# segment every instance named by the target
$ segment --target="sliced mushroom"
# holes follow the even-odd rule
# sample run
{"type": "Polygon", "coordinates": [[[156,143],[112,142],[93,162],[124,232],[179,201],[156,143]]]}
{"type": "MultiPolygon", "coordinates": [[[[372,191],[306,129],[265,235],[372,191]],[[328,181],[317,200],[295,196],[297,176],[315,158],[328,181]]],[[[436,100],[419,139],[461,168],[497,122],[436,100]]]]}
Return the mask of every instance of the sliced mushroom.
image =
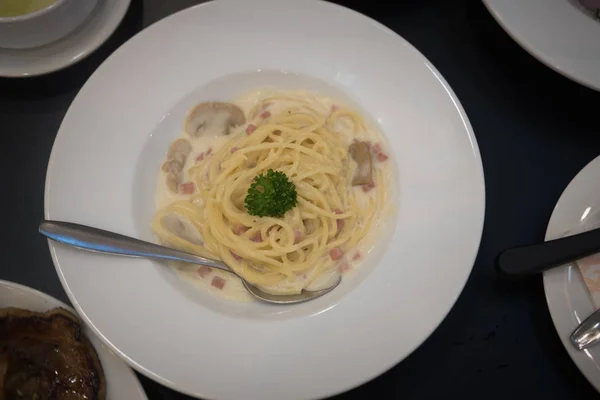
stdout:
{"type": "Polygon", "coordinates": [[[174,160],[178,161],[183,164],[184,164],[187,157],[192,151],[192,147],[190,143],[185,139],[178,139],[172,143],[168,151],[167,158],[170,160],[174,160]]]}
{"type": "Polygon", "coordinates": [[[372,162],[371,153],[368,145],[364,142],[355,142],[349,146],[349,153],[358,165],[358,166],[352,181],[352,186],[370,184],[373,182],[372,173],[372,162]]]}
{"type": "Polygon", "coordinates": [[[239,107],[231,103],[219,102],[207,102],[199,104],[192,109],[187,116],[185,124],[185,130],[193,139],[208,131],[212,131],[226,135],[230,134],[230,129],[237,126],[243,125],[246,121],[244,113],[239,107]]]}
{"type": "Polygon", "coordinates": [[[176,193],[178,192],[179,186],[183,178],[182,174],[180,173],[168,173],[166,177],[166,182],[167,186],[172,192],[176,193]]]}
{"type": "Polygon", "coordinates": [[[171,191],[176,193],[183,178],[182,171],[188,157],[191,152],[192,148],[191,144],[186,139],[178,139],[172,143],[168,151],[167,160],[162,166],[163,171],[167,173],[166,180],[167,186],[171,191]]]}

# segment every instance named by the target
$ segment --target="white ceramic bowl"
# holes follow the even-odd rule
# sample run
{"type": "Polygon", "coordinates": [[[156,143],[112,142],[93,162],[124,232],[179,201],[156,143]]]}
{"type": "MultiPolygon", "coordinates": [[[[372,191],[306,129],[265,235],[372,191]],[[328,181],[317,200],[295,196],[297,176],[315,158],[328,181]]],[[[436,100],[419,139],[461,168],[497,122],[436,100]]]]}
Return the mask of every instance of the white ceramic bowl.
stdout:
{"type": "Polygon", "coordinates": [[[390,144],[400,189],[390,201],[398,205],[396,215],[380,237],[381,251],[370,254],[356,272],[328,295],[307,303],[280,307],[255,302],[237,303],[214,297],[179,280],[171,269],[149,260],[98,255],[51,243],[51,253],[63,286],[79,314],[106,344],[141,372],[167,386],[201,398],[227,400],[294,400],[323,398],[357,386],[392,367],[419,346],[442,321],[458,297],[470,273],[481,236],[484,213],[484,177],[476,140],[464,110],[443,77],[415,48],[383,25],[348,9],[325,1],[269,0],[218,0],[187,9],[153,24],[115,51],[92,75],[69,108],[58,133],[49,162],[45,198],[45,218],[86,224],[152,241],[151,227],[158,171],[170,142],[177,136],[188,106],[210,99],[228,99],[247,90],[267,85],[284,89],[303,89],[354,102],[379,126],[390,144]],[[118,84],[120,90],[105,90],[118,84]]]}
{"type": "Polygon", "coordinates": [[[94,9],[98,0],[58,0],[51,5],[33,13],[12,17],[0,17],[0,47],[15,49],[38,47],[55,41],[65,36],[81,25],[94,9]]]}

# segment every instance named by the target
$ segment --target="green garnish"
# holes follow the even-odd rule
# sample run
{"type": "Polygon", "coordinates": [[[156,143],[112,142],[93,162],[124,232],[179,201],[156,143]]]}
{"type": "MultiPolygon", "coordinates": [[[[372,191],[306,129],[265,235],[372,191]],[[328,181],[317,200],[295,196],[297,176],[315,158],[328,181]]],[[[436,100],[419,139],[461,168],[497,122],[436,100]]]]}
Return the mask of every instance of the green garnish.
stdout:
{"type": "Polygon", "coordinates": [[[266,174],[260,174],[256,176],[248,191],[245,201],[246,208],[251,215],[262,217],[266,216],[275,217],[281,217],[288,211],[297,205],[297,194],[295,185],[290,181],[286,175],[282,172],[269,169],[266,174]]]}

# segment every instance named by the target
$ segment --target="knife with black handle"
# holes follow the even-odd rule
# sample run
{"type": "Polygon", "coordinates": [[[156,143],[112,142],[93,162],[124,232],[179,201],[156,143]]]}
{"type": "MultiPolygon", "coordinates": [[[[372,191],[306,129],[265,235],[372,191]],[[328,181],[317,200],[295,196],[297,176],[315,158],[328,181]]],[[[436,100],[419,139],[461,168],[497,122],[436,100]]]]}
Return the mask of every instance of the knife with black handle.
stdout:
{"type": "Polygon", "coordinates": [[[496,261],[496,270],[502,276],[508,278],[522,278],[537,274],[552,268],[557,267],[587,256],[600,252],[600,228],[581,233],[537,244],[517,247],[506,250],[500,253],[496,261]]]}

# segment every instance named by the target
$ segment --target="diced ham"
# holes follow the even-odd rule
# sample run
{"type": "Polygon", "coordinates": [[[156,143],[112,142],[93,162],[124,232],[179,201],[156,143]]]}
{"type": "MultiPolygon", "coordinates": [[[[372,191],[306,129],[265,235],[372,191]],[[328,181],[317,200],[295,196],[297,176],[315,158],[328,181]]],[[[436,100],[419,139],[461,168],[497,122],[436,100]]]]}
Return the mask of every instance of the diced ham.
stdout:
{"type": "Polygon", "coordinates": [[[272,114],[268,111],[265,111],[261,113],[260,116],[262,119],[266,119],[270,117],[271,115],[272,114]]]}
{"type": "Polygon", "coordinates": [[[218,288],[216,289],[222,290],[226,282],[224,279],[218,276],[214,276],[211,282],[211,284],[212,286],[218,288]]]}
{"type": "Polygon", "coordinates": [[[231,149],[231,153],[235,153],[238,149],[237,147],[232,147],[231,149]]]}
{"type": "Polygon", "coordinates": [[[384,153],[379,143],[378,143],[374,145],[372,150],[374,154],[379,162],[385,162],[389,158],[387,154],[384,153]]]}
{"type": "Polygon", "coordinates": [[[247,136],[254,132],[257,128],[254,124],[249,124],[246,129],[247,136]]]}
{"type": "Polygon", "coordinates": [[[329,254],[332,260],[335,261],[339,260],[343,255],[343,253],[341,249],[337,247],[332,249],[329,252],[329,254]]]}
{"type": "Polygon", "coordinates": [[[210,274],[212,272],[212,268],[206,266],[202,266],[198,268],[197,273],[201,278],[203,278],[210,274]]]}
{"type": "Polygon", "coordinates": [[[251,239],[254,242],[262,242],[262,236],[261,232],[258,232],[254,234],[251,239]]]}
{"type": "Polygon", "coordinates": [[[192,182],[185,182],[187,183],[183,183],[180,187],[180,192],[184,194],[191,194],[194,192],[195,188],[194,183],[192,182]]]}
{"type": "Polygon", "coordinates": [[[333,210],[334,214],[337,214],[338,215],[343,213],[342,210],[338,209],[340,208],[336,208],[333,210]]]}
{"type": "Polygon", "coordinates": [[[235,260],[239,262],[240,261],[242,260],[242,257],[238,255],[238,254],[233,251],[230,251],[235,260]]]}
{"type": "Polygon", "coordinates": [[[380,162],[385,162],[389,157],[385,154],[382,152],[381,152],[377,154],[377,160],[380,162]]]}
{"type": "Polygon", "coordinates": [[[350,268],[350,267],[349,263],[345,260],[344,260],[340,262],[338,266],[338,271],[341,273],[343,273],[349,270],[350,268]]]}
{"type": "Polygon", "coordinates": [[[374,188],[375,187],[375,183],[373,182],[369,184],[362,185],[362,188],[363,192],[368,192],[374,188]]]}
{"type": "Polygon", "coordinates": [[[294,244],[296,244],[302,241],[303,237],[303,235],[301,231],[296,230],[294,233],[294,244]]]}
{"type": "Polygon", "coordinates": [[[357,252],[353,255],[352,260],[355,261],[359,260],[361,259],[361,255],[360,252],[357,252]]]}
{"type": "Polygon", "coordinates": [[[210,148],[205,152],[200,153],[196,158],[196,162],[199,162],[203,160],[208,157],[211,153],[212,151],[212,147],[208,147],[210,148]]]}
{"type": "Polygon", "coordinates": [[[339,106],[334,104],[334,105],[331,106],[331,111],[332,113],[340,109],[340,107],[339,106]]]}
{"type": "Polygon", "coordinates": [[[244,233],[248,230],[250,229],[250,228],[240,224],[238,225],[236,225],[233,229],[234,234],[238,235],[238,236],[244,233]]]}

